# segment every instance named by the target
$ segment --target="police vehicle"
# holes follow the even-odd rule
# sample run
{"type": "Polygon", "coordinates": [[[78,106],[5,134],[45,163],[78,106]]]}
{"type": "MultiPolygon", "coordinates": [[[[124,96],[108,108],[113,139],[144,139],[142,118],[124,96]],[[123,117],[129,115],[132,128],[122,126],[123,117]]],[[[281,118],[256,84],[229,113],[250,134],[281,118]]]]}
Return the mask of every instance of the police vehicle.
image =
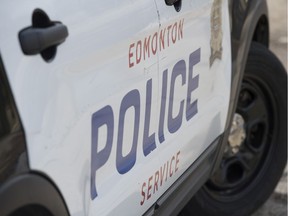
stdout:
{"type": "Polygon", "coordinates": [[[51,1],[2,0],[0,11],[0,215],[64,216],[121,215],[165,215],[248,216],[268,198],[280,178],[287,158],[287,76],[283,67],[269,49],[269,28],[267,6],[264,0],[118,0],[93,1],[89,0],[51,1]]]}

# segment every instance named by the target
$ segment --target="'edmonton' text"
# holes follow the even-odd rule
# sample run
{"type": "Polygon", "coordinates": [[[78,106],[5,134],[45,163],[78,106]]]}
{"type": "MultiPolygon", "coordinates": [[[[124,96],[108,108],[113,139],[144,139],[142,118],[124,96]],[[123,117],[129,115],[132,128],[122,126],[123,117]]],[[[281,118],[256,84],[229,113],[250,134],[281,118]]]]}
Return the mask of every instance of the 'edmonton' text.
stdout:
{"type": "Polygon", "coordinates": [[[141,61],[145,60],[151,56],[152,55],[156,55],[157,51],[161,51],[175,43],[180,40],[183,39],[183,33],[184,19],[183,19],[178,22],[176,22],[161,29],[153,34],[148,36],[141,40],[139,40],[135,43],[130,44],[129,49],[128,56],[128,60],[129,68],[132,68],[135,64],[139,64],[141,61]]]}

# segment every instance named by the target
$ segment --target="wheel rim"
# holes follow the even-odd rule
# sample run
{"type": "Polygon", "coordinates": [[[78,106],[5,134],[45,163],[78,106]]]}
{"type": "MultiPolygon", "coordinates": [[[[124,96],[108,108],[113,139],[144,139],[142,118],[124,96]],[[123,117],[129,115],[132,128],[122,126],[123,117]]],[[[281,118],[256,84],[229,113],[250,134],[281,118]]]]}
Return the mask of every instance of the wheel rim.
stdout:
{"type": "Polygon", "coordinates": [[[262,82],[261,78],[250,76],[245,76],[241,88],[236,110],[231,129],[229,138],[220,167],[204,187],[206,191],[216,199],[229,202],[239,198],[242,194],[244,196],[247,191],[257,183],[257,179],[261,178],[261,176],[270,160],[269,153],[272,149],[271,143],[274,133],[277,129],[275,123],[276,119],[275,110],[276,103],[269,86],[262,82]]]}

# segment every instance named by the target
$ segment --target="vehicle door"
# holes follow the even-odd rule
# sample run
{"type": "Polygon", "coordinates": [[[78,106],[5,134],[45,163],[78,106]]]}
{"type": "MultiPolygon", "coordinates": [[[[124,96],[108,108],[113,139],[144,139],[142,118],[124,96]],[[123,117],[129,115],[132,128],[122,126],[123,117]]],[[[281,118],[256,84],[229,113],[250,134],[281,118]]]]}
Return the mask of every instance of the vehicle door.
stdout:
{"type": "MultiPolygon", "coordinates": [[[[213,142],[224,130],[228,108],[230,92],[231,67],[230,34],[230,28],[228,10],[228,2],[225,0],[178,0],[173,6],[168,6],[165,0],[155,0],[160,17],[160,26],[158,37],[159,65],[159,93],[162,118],[160,122],[161,127],[159,139],[161,146],[161,157],[158,158],[163,163],[173,159],[173,155],[178,154],[178,170],[175,178],[179,177],[213,142]]],[[[171,185],[172,181],[167,184],[171,185]]]]}
{"type": "Polygon", "coordinates": [[[158,101],[158,54],[153,44],[153,36],[159,29],[159,19],[154,0],[116,0],[94,1],[90,0],[80,1],[76,0],[62,1],[11,1],[5,0],[1,2],[0,13],[1,20],[0,51],[25,131],[30,167],[34,172],[42,173],[53,181],[62,194],[71,215],[140,215],[148,209],[140,204],[141,198],[139,182],[147,176],[143,174],[153,166],[145,157],[151,150],[152,131],[156,128],[157,124],[149,120],[155,118],[158,101]]]}

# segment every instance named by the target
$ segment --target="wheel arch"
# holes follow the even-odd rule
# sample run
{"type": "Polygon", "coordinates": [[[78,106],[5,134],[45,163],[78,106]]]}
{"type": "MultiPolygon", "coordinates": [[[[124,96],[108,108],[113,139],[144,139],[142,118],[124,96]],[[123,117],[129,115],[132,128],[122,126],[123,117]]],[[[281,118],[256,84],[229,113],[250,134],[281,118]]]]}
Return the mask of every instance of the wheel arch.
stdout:
{"type": "Polygon", "coordinates": [[[37,208],[36,213],[42,210],[48,212],[52,215],[68,216],[69,214],[67,207],[62,196],[57,188],[51,180],[44,175],[40,173],[32,172],[34,173],[30,173],[19,175],[9,180],[3,185],[1,186],[0,195],[0,200],[1,206],[0,211],[0,215],[10,215],[16,211],[21,211],[21,209],[33,208],[33,207],[37,208]]]}
{"type": "Polygon", "coordinates": [[[268,48],[269,46],[269,25],[268,16],[266,15],[262,15],[259,19],[257,23],[256,28],[255,28],[252,40],[256,42],[261,43],[263,45],[268,48]]]}

